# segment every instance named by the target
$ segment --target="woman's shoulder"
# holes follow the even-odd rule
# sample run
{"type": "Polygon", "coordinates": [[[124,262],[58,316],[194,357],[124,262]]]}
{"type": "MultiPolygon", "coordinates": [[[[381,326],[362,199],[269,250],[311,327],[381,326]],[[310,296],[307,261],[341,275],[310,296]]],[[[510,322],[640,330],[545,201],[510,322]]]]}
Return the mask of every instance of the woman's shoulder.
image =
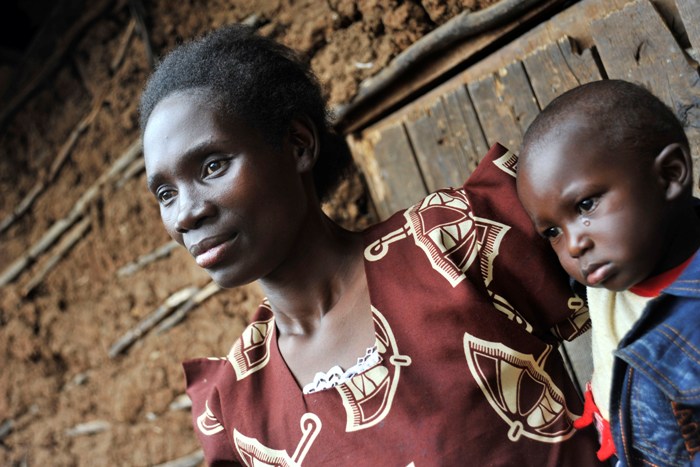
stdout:
{"type": "Polygon", "coordinates": [[[579,308],[572,308],[575,297],[569,286],[568,277],[561,268],[549,244],[538,235],[517,197],[516,182],[517,156],[501,145],[493,145],[463,186],[442,189],[432,192],[407,209],[399,212],[365,232],[365,260],[383,286],[398,277],[406,287],[414,283],[408,277],[419,276],[421,284],[449,285],[446,290],[469,287],[500,310],[526,328],[550,339],[553,326],[564,326],[553,331],[557,336],[561,333],[570,339],[588,325],[572,321],[579,308]]]}
{"type": "Polygon", "coordinates": [[[186,378],[188,390],[200,385],[215,386],[235,376],[235,380],[240,380],[260,367],[269,357],[269,348],[275,328],[273,315],[268,301],[264,300],[260,305],[247,326],[241,334],[235,341],[226,356],[220,357],[203,357],[189,359],[183,362],[183,366],[186,378]]]}
{"type": "Polygon", "coordinates": [[[463,198],[465,193],[475,189],[479,192],[483,191],[489,195],[498,198],[503,197],[503,190],[515,192],[515,181],[518,156],[497,142],[489,150],[463,185],[459,187],[446,187],[433,191],[406,208],[397,211],[387,219],[371,226],[367,230],[379,228],[384,225],[391,224],[404,218],[406,212],[418,209],[421,205],[441,203],[443,195],[448,199],[456,193],[458,198],[463,198]]]}

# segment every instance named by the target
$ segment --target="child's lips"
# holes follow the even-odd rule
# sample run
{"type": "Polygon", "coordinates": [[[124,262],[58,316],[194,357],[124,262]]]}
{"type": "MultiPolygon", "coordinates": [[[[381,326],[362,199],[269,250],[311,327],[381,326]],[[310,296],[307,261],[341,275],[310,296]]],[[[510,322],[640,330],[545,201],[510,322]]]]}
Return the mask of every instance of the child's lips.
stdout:
{"type": "Polygon", "coordinates": [[[604,281],[609,277],[612,272],[612,267],[613,267],[611,263],[598,263],[589,266],[583,270],[583,275],[587,284],[590,286],[594,286],[598,285],[604,281]]]}

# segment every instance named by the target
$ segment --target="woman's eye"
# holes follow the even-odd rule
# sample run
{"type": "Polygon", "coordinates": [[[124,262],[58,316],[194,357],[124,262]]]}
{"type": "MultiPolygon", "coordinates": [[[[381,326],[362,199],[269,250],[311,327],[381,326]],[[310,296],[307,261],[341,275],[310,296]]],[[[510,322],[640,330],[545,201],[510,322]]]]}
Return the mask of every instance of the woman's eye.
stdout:
{"type": "Polygon", "coordinates": [[[591,211],[595,206],[596,202],[594,198],[586,198],[578,203],[577,208],[578,212],[584,214],[582,213],[587,213],[591,211]]]}
{"type": "Polygon", "coordinates": [[[551,240],[557,237],[561,234],[561,229],[557,227],[551,227],[544,230],[541,235],[545,238],[551,240]]]}
{"type": "Polygon", "coordinates": [[[204,169],[204,177],[209,176],[214,174],[219,171],[227,165],[227,161],[223,160],[213,160],[206,163],[204,169]]]}

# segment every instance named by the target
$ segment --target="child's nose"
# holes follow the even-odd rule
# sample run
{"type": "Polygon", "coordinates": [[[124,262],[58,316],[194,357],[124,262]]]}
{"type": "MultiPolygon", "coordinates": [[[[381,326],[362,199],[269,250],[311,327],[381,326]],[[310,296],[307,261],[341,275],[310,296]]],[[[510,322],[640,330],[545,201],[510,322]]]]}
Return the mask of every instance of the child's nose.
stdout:
{"type": "Polygon", "coordinates": [[[571,228],[567,234],[567,246],[571,257],[576,258],[581,256],[593,246],[593,243],[589,235],[582,228],[571,228]]]}

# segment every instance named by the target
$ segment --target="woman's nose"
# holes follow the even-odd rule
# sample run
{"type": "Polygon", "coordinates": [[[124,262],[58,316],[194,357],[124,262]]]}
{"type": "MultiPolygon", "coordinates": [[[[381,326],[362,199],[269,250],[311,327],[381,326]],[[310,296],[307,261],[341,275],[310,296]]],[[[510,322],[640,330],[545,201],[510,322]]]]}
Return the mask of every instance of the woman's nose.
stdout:
{"type": "Polygon", "coordinates": [[[194,230],[201,226],[205,220],[213,215],[213,205],[195,194],[182,190],[178,194],[178,210],[175,228],[178,233],[182,234],[190,230],[194,230]]]}

